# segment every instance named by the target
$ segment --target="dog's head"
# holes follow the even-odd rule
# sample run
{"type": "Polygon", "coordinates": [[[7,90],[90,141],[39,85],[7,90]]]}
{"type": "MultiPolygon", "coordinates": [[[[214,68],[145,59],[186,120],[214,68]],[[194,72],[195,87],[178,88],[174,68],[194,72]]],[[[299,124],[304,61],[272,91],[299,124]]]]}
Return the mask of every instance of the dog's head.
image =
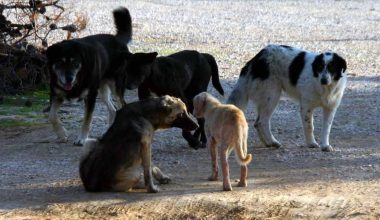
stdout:
{"type": "Polygon", "coordinates": [[[325,85],[327,86],[333,83],[338,81],[342,77],[345,72],[347,68],[346,61],[341,57],[338,54],[334,53],[326,52],[316,56],[312,64],[313,73],[314,77],[318,78],[319,81],[321,85],[325,85]]]}
{"type": "Polygon", "coordinates": [[[159,128],[162,129],[171,127],[175,127],[180,128],[186,130],[193,130],[199,127],[197,123],[195,118],[188,113],[186,106],[179,98],[177,98],[166,95],[162,97],[158,98],[160,99],[159,105],[162,110],[163,108],[163,119],[160,124],[159,128]]]}
{"type": "Polygon", "coordinates": [[[123,53],[124,58],[128,61],[127,62],[126,69],[125,70],[127,75],[126,80],[126,84],[125,84],[127,89],[130,90],[136,89],[150,74],[151,72],[151,66],[152,64],[155,60],[158,54],[155,52],[152,53],[137,53],[133,54],[129,53],[123,53]]]}
{"type": "Polygon", "coordinates": [[[59,43],[58,43],[51,46],[47,49],[46,53],[49,65],[53,74],[55,74],[57,78],[57,84],[65,90],[68,91],[72,89],[77,82],[77,75],[81,70],[83,66],[83,57],[80,46],[76,42],[72,41],[64,41],[59,43]]]}
{"type": "Polygon", "coordinates": [[[214,97],[210,94],[206,92],[201,92],[203,93],[200,93],[193,98],[193,104],[194,108],[193,113],[195,117],[199,118],[203,118],[206,110],[206,107],[207,103],[219,103],[219,101],[214,97]]]}

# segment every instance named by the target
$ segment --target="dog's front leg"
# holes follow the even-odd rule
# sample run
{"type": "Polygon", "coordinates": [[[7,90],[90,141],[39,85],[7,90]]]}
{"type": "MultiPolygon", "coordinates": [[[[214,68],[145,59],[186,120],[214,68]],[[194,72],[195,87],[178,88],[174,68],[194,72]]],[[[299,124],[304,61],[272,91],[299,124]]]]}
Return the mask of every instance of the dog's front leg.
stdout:
{"type": "Polygon", "coordinates": [[[91,123],[92,121],[92,116],[95,106],[96,99],[97,93],[95,92],[91,93],[85,98],[85,111],[84,118],[82,126],[81,132],[77,139],[74,143],[75,144],[73,145],[82,146],[88,137],[89,132],[91,123]]]}
{"type": "Polygon", "coordinates": [[[327,108],[323,108],[323,125],[322,129],[321,146],[322,144],[321,149],[322,151],[329,152],[333,151],[333,147],[329,145],[329,137],[331,129],[331,128],[336,111],[336,108],[331,109],[327,108]]]}
{"type": "Polygon", "coordinates": [[[317,142],[315,140],[313,132],[314,131],[313,120],[313,107],[312,109],[309,105],[302,103],[301,104],[301,118],[303,126],[305,139],[306,141],[306,146],[310,147],[311,148],[319,148],[319,146],[317,142]]]}
{"type": "Polygon", "coordinates": [[[114,105],[111,100],[111,91],[108,85],[103,85],[100,90],[101,94],[101,97],[103,101],[106,105],[109,112],[108,125],[111,126],[114,120],[116,114],[116,110],[114,105]]]}
{"type": "Polygon", "coordinates": [[[52,99],[52,101],[49,114],[49,120],[51,123],[56,134],[57,134],[58,140],[60,142],[66,142],[67,140],[67,133],[65,129],[62,124],[62,123],[57,114],[58,111],[63,102],[64,101],[60,98],[55,97],[55,98],[52,99]]]}
{"type": "Polygon", "coordinates": [[[151,193],[155,193],[159,192],[159,191],[158,187],[154,185],[152,177],[151,157],[151,153],[150,138],[148,137],[145,138],[144,137],[141,143],[141,149],[142,149],[141,153],[142,163],[144,171],[144,179],[145,185],[147,188],[147,192],[151,193]]]}

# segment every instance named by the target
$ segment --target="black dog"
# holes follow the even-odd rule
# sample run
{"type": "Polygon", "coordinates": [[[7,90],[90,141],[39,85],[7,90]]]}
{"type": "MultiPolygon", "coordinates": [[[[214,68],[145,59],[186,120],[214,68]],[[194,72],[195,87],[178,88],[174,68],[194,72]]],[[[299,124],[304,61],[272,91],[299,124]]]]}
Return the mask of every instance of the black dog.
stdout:
{"type": "Polygon", "coordinates": [[[103,101],[106,103],[110,114],[109,121],[111,124],[114,118],[116,110],[110,98],[111,91],[116,94],[120,105],[126,104],[123,98],[124,94],[125,71],[120,67],[124,66],[125,60],[119,56],[121,51],[127,53],[129,52],[126,44],[130,41],[132,33],[131,18],[129,11],[125,8],[120,8],[113,11],[114,19],[117,30],[117,35],[102,34],[94,35],[78,39],[66,40],[53,45],[48,48],[46,53],[50,70],[50,96],[51,104],[50,108],[49,119],[60,141],[67,141],[67,133],[57,115],[57,112],[64,100],[84,99],[85,103],[85,114],[81,132],[74,144],[78,145],[82,145],[88,136],[89,131],[98,90],[101,92],[103,101]]]}
{"type": "Polygon", "coordinates": [[[145,185],[147,188],[148,192],[158,192],[158,188],[153,184],[152,175],[161,183],[167,183],[171,180],[156,167],[151,167],[151,142],[155,130],[173,127],[178,127],[187,130],[193,130],[198,127],[197,123],[187,111],[185,105],[180,99],[168,96],[158,98],[152,98],[128,104],[121,109],[117,111],[115,121],[102,138],[97,140],[93,139],[88,139],[85,143],[84,147],[85,151],[81,159],[80,166],[80,176],[87,191],[95,192],[100,191],[128,191],[138,183],[141,177],[142,171],[144,174],[145,185]]]}
{"type": "MultiPolygon", "coordinates": [[[[140,100],[149,97],[152,92],[159,96],[164,95],[169,95],[179,97],[186,105],[190,113],[193,109],[192,99],[198,94],[207,90],[208,85],[211,77],[213,85],[222,96],[224,92],[220,83],[217,64],[213,56],[205,53],[200,53],[196,51],[185,50],[171,55],[156,58],[157,53],[145,53],[127,54],[128,59],[128,65],[126,68],[127,76],[126,89],[134,89],[138,87],[138,95],[140,100]]],[[[195,132],[193,137],[189,131],[182,131],[183,136],[193,148],[205,147],[206,139],[204,132],[204,119],[198,119],[200,127],[195,132]],[[201,133],[201,142],[197,139],[201,133]]]]}

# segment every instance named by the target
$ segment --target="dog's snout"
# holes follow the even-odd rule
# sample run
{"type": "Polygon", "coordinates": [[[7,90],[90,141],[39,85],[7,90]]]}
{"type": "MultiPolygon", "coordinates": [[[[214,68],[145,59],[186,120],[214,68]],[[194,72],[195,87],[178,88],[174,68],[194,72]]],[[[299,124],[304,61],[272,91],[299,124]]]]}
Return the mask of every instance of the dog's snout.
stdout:
{"type": "Polygon", "coordinates": [[[65,78],[67,83],[71,83],[73,80],[73,76],[71,75],[66,75],[66,77],[65,78]]]}
{"type": "Polygon", "coordinates": [[[321,78],[321,80],[320,80],[322,85],[324,85],[328,84],[328,79],[326,78],[321,78]]]}
{"type": "Polygon", "coordinates": [[[195,118],[186,112],[186,113],[181,114],[181,116],[176,118],[172,125],[173,127],[177,127],[182,129],[190,131],[195,129],[199,127],[199,126],[195,118]]]}

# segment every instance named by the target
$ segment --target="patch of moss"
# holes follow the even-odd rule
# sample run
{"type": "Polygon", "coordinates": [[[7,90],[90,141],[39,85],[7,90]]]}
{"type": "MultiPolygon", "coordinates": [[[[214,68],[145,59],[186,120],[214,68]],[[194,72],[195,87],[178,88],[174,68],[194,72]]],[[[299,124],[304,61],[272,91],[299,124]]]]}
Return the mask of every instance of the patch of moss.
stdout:
{"type": "Polygon", "coordinates": [[[0,128],[3,128],[8,127],[6,128],[13,127],[18,127],[23,126],[28,127],[41,125],[42,123],[35,122],[29,121],[20,120],[10,119],[4,119],[0,120],[0,128]]]}
{"type": "Polygon", "coordinates": [[[36,124],[38,120],[43,118],[42,110],[49,104],[49,92],[46,90],[39,90],[37,91],[29,92],[20,95],[6,96],[3,97],[3,102],[0,106],[0,115],[7,116],[17,116],[16,119],[0,119],[0,127],[6,127],[27,126],[31,126],[36,124]],[[30,105],[26,107],[25,103],[28,101],[30,105]]]}

